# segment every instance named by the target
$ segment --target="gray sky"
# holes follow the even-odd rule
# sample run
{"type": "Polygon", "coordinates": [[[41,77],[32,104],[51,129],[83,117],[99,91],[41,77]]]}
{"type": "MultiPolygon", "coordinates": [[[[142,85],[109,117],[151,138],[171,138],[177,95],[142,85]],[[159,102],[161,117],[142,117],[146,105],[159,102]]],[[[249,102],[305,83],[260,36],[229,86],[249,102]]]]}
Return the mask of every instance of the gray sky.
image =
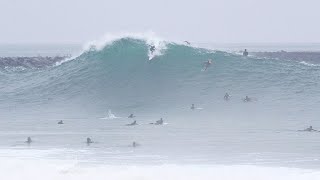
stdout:
{"type": "Polygon", "coordinates": [[[0,43],[81,43],[96,39],[106,33],[125,32],[143,32],[151,30],[161,37],[178,40],[188,40],[196,42],[237,43],[282,42],[320,42],[320,0],[314,0],[155,0],[116,0],[112,1],[106,0],[0,0],[0,43]]]}

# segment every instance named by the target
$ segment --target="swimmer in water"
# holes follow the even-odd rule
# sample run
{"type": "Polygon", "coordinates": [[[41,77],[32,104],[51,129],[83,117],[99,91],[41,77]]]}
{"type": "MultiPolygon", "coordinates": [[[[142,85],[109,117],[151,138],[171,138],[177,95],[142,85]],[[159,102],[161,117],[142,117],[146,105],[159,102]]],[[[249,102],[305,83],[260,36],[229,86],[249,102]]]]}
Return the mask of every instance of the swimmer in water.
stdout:
{"type": "Polygon", "coordinates": [[[136,147],[141,145],[139,144],[134,141],[132,144],[132,147],[136,147]]]}
{"type": "Polygon", "coordinates": [[[203,71],[206,71],[211,64],[212,64],[212,60],[210,59],[207,60],[209,61],[204,62],[204,66],[203,71]]]}
{"type": "Polygon", "coordinates": [[[31,142],[32,144],[32,140],[31,137],[28,137],[26,143],[30,144],[31,142]]]}
{"type": "Polygon", "coordinates": [[[159,121],[158,119],[155,123],[151,123],[149,124],[159,125],[163,125],[163,119],[161,117],[159,121]]]}
{"type": "Polygon", "coordinates": [[[92,143],[95,143],[91,140],[92,139],[88,137],[86,142],[88,145],[92,143]]]}
{"type": "Polygon", "coordinates": [[[228,101],[230,98],[230,96],[227,92],[224,97],[224,100],[228,101]]]}
{"type": "Polygon", "coordinates": [[[62,120],[61,120],[57,123],[60,124],[64,124],[62,120]]]}
{"type": "Polygon", "coordinates": [[[150,49],[151,54],[153,54],[155,50],[156,49],[154,45],[151,45],[149,51],[150,49]]]}
{"type": "Polygon", "coordinates": [[[164,119],[160,118],[161,119],[156,121],[155,125],[163,125],[163,120],[164,119]]]}
{"type": "Polygon", "coordinates": [[[190,109],[193,110],[195,109],[195,105],[193,103],[190,109]]]}
{"type": "Polygon", "coordinates": [[[127,117],[129,118],[133,118],[136,117],[132,114],[131,114],[127,117]]]}
{"type": "Polygon", "coordinates": [[[243,53],[243,56],[248,56],[248,52],[246,48],[243,53]]]}
{"type": "Polygon", "coordinates": [[[310,126],[309,127],[301,131],[309,131],[307,132],[318,131],[312,128],[314,127],[310,126]]]}
{"type": "Polygon", "coordinates": [[[251,97],[250,99],[247,95],[244,100],[243,98],[244,103],[245,102],[250,102],[251,101],[251,97]]]}
{"type": "Polygon", "coordinates": [[[126,126],[130,126],[139,125],[136,123],[136,119],[135,121],[131,123],[126,125],[126,126]]]}

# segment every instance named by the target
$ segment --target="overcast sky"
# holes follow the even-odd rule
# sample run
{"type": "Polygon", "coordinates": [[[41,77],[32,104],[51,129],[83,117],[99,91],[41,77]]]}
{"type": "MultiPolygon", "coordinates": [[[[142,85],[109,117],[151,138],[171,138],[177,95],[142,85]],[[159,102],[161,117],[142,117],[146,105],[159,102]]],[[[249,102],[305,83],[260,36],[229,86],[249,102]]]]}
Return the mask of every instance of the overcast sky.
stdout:
{"type": "Polygon", "coordinates": [[[161,37],[178,40],[188,40],[196,42],[237,43],[282,42],[320,42],[320,0],[314,0],[116,0],[112,1],[106,0],[0,0],[0,43],[81,43],[97,39],[106,33],[125,32],[143,32],[151,30],[161,37]]]}

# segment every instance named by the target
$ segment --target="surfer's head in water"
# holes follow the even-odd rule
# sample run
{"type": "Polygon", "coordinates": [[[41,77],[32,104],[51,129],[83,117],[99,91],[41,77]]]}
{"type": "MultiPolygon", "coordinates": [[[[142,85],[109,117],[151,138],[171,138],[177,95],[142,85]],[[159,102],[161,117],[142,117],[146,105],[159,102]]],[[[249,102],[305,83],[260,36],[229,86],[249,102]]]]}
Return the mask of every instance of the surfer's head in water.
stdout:
{"type": "Polygon", "coordinates": [[[230,96],[227,92],[224,97],[225,100],[229,100],[230,96]]]}
{"type": "Polygon", "coordinates": [[[26,143],[30,144],[32,141],[31,137],[28,137],[26,143]]]}
{"type": "Polygon", "coordinates": [[[155,124],[156,125],[162,125],[163,123],[163,119],[161,117],[159,121],[158,119],[155,124]]]}
{"type": "Polygon", "coordinates": [[[62,120],[61,120],[57,123],[60,124],[64,124],[62,120]]]}
{"type": "Polygon", "coordinates": [[[90,144],[94,142],[92,141],[91,138],[88,137],[87,140],[87,142],[85,143],[90,144]]]}
{"type": "Polygon", "coordinates": [[[195,109],[195,105],[193,104],[192,103],[191,109],[194,110],[195,109]]]}

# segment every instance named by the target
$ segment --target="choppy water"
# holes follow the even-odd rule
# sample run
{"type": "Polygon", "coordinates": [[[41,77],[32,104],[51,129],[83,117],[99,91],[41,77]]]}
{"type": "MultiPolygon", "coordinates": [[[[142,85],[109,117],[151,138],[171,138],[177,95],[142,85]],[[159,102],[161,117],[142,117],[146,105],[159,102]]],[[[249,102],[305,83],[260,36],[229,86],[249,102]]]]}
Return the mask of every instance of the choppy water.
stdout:
{"type": "MultiPolygon", "coordinates": [[[[88,177],[98,179],[106,177],[117,179],[266,179],[298,179],[319,178],[320,133],[300,132],[296,131],[311,125],[316,129],[320,129],[319,114],[319,83],[320,67],[317,60],[318,55],[304,59],[303,52],[299,54],[299,59],[291,59],[291,55],[271,57],[266,54],[254,54],[248,57],[222,51],[217,51],[150,39],[128,38],[120,38],[86,50],[82,53],[64,61],[40,68],[9,66],[0,68],[0,160],[0,168],[5,169],[5,173],[0,173],[0,177],[18,179],[23,176],[32,179],[42,179],[49,174],[51,179],[79,179],[88,177]],[[203,62],[213,58],[213,65],[206,71],[201,71],[203,62]],[[136,115],[138,126],[124,126],[134,120],[127,118],[132,112],[136,115]],[[149,125],[162,117],[166,123],[162,126],[149,125]],[[156,46],[156,51],[153,56],[149,50],[150,43],[156,46]],[[246,104],[241,100],[247,95],[254,101],[246,104]],[[224,101],[223,96],[227,91],[231,96],[230,101],[224,101]],[[96,142],[88,146],[85,142],[88,136],[96,142]],[[34,140],[29,146],[24,142],[29,136],[34,140]],[[131,147],[133,140],[142,145],[135,148],[131,147]],[[119,118],[108,118],[108,110],[119,118]],[[190,110],[191,103],[200,109],[190,110]],[[64,120],[64,125],[57,125],[58,120],[64,120]],[[159,176],[155,172],[161,172],[159,176]]],[[[65,55],[77,51],[73,48],[64,48],[65,55]]],[[[11,50],[6,50],[6,54],[12,54],[11,50]]]]}

